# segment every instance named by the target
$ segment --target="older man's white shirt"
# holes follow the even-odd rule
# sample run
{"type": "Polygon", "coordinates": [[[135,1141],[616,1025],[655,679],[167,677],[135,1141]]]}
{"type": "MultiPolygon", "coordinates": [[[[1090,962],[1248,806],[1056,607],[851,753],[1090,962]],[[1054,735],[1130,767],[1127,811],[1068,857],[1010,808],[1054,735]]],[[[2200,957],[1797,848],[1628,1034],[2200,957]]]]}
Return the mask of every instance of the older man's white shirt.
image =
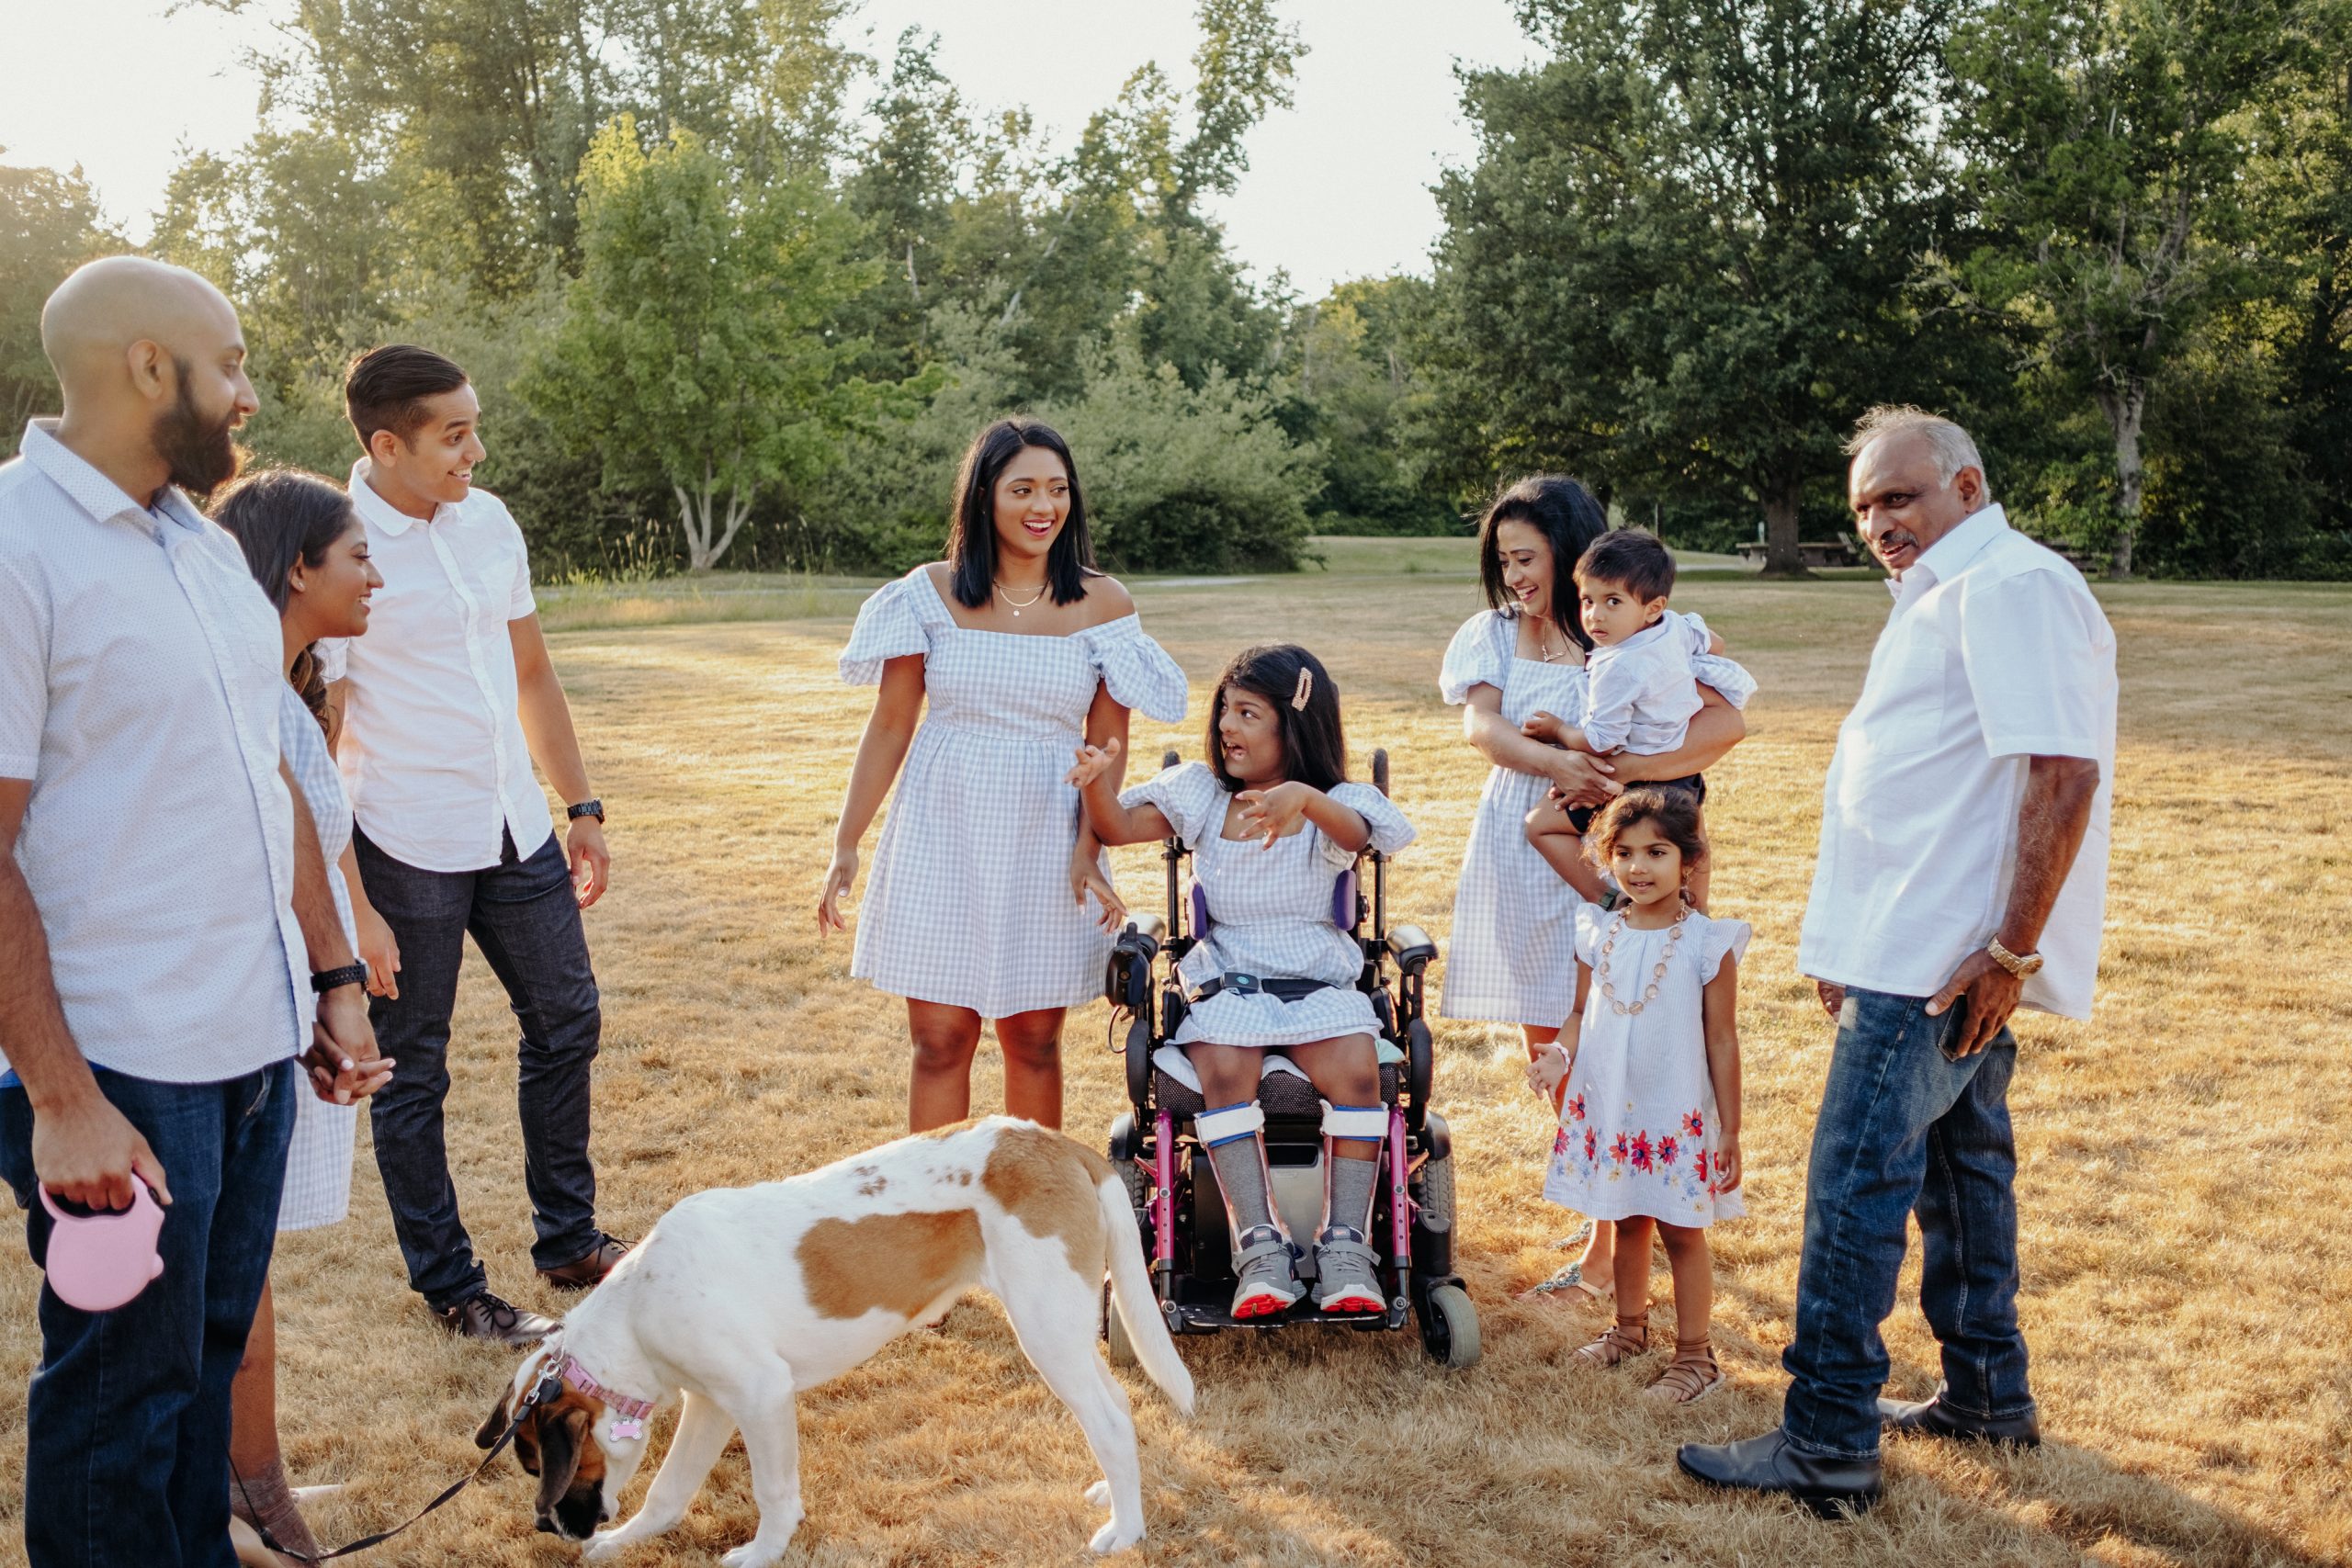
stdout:
{"type": "Polygon", "coordinates": [[[0,468],[0,775],[33,784],[15,853],[40,912],[66,1024],[90,1063],[144,1079],[192,1084],[236,1077],[285,1059],[307,1044],[308,955],[292,911],[292,804],[279,773],[285,678],[279,623],[234,541],[172,491],[152,510],[139,504],[36,422],[25,431],[20,457],[0,468]]]}
{"type": "Polygon", "coordinates": [[[413,520],[390,504],[368,484],[368,460],[362,457],[351,470],[348,488],[385,584],[372,595],[368,634],[329,646],[322,664],[329,679],[349,678],[338,759],[359,827],[378,848],[408,865],[431,872],[467,873],[500,864],[503,835],[510,834],[518,858],[533,855],[552,835],[551,817],[520,726],[517,677],[508,623],[535,614],[526,547],[519,528],[499,498],[477,488],[461,503],[439,505],[432,520],[413,520]]]}
{"type": "Polygon", "coordinates": [[[1875,646],[1862,694],[1842,726],[1826,783],[1820,850],[1799,947],[1803,973],[1841,985],[1903,996],[1930,996],[1996,932],[2007,906],[2018,844],[2018,815],[2032,755],[2096,760],[2101,772],[2088,827],[2038,945],[2046,966],[2025,985],[2020,1005],[2082,1019],[2091,1011],[2106,895],[2118,694],[2113,632],[2077,570],[2008,525],[2000,506],[1975,513],[1920,556],[1894,584],[1895,605],[1875,646]]]}

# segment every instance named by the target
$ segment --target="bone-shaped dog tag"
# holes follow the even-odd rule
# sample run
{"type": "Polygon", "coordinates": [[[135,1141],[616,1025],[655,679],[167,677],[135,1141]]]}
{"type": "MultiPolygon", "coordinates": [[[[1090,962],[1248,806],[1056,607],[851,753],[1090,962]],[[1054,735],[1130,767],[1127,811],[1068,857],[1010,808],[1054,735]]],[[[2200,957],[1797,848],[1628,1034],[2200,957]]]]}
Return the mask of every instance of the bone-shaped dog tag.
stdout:
{"type": "Polygon", "coordinates": [[[634,1440],[643,1438],[645,1429],[643,1418],[632,1416],[615,1416],[610,1428],[610,1437],[616,1441],[634,1440]]]}

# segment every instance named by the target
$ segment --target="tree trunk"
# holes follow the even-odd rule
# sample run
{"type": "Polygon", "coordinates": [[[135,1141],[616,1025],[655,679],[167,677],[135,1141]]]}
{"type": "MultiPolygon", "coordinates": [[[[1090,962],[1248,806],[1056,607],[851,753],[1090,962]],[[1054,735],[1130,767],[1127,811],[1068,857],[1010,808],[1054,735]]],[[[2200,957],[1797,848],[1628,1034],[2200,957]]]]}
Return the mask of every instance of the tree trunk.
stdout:
{"type": "Polygon", "coordinates": [[[699,573],[711,570],[727,551],[749,516],[753,494],[735,488],[726,491],[723,512],[717,485],[707,465],[704,482],[698,491],[673,483],[673,491],[680,506],[682,528],[687,542],[690,570],[699,573]]]}
{"type": "Polygon", "coordinates": [[[2147,390],[2144,381],[2135,377],[2128,378],[2120,389],[2100,390],[2096,398],[2111,428],[2119,488],[2118,510],[2120,525],[2110,565],[2110,576],[2120,580],[2132,575],[2136,532],[2141,517],[2143,491],[2143,472],[2140,438],[2147,390]]]}
{"type": "Polygon", "coordinates": [[[1766,527],[1764,573],[1769,576],[1808,577],[1798,546],[1798,523],[1801,479],[1792,477],[1773,479],[1761,488],[1766,527]]]}

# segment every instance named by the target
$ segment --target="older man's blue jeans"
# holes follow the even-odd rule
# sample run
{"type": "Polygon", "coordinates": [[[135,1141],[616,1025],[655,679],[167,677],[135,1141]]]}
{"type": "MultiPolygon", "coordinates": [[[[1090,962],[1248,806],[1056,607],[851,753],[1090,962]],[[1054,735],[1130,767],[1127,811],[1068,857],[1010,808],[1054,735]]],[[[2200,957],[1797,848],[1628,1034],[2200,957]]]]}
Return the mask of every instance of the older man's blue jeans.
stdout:
{"type": "Polygon", "coordinates": [[[1925,998],[1848,990],[1812,1147],[1794,1335],[1782,1360],[1792,1380],[1784,1405],[1783,1429],[1798,1449],[1847,1460],[1876,1457],[1882,1428],[1876,1404],[1891,1367],[1879,1328],[1893,1308],[1905,1248],[1907,1216],[1916,1211],[1923,1235],[1922,1309],[1942,1348],[1943,1407],[1967,1417],[2006,1418],[2031,1412],[2025,1347],[2015,1313],[2018,1280],[2014,1148],[2006,1097],[2016,1059],[2016,1040],[2005,1026],[1984,1050],[1957,1061],[1948,1055],[1961,1037],[1962,1013],[1928,1017],[1925,998]]]}
{"type": "MultiPolygon", "coordinates": [[[[163,1167],[172,1200],[157,1245],[165,1269],[135,1300],[108,1314],[84,1314],[42,1288],[38,1302],[43,1356],[28,1387],[23,1517],[30,1568],[234,1568],[229,1535],[231,1390],[269,1267],[297,1092],[309,1092],[292,1061],[217,1084],[171,1084],[96,1070],[98,1088],[144,1137],[163,1167]]],[[[22,1088],[0,1088],[0,1174],[28,1210],[28,1239],[34,1262],[43,1264],[53,1223],[40,1202],[31,1156],[32,1110],[22,1088]]]]}

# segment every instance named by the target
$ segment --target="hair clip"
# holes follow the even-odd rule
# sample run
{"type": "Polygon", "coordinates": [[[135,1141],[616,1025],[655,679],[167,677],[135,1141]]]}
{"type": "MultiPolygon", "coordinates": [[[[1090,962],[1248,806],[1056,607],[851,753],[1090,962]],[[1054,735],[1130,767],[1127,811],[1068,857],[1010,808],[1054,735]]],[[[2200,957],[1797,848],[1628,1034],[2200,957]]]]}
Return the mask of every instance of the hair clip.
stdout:
{"type": "Polygon", "coordinates": [[[1313,671],[1303,665],[1299,671],[1296,689],[1290,704],[1294,710],[1303,710],[1308,703],[1313,687],[1313,671]]]}

